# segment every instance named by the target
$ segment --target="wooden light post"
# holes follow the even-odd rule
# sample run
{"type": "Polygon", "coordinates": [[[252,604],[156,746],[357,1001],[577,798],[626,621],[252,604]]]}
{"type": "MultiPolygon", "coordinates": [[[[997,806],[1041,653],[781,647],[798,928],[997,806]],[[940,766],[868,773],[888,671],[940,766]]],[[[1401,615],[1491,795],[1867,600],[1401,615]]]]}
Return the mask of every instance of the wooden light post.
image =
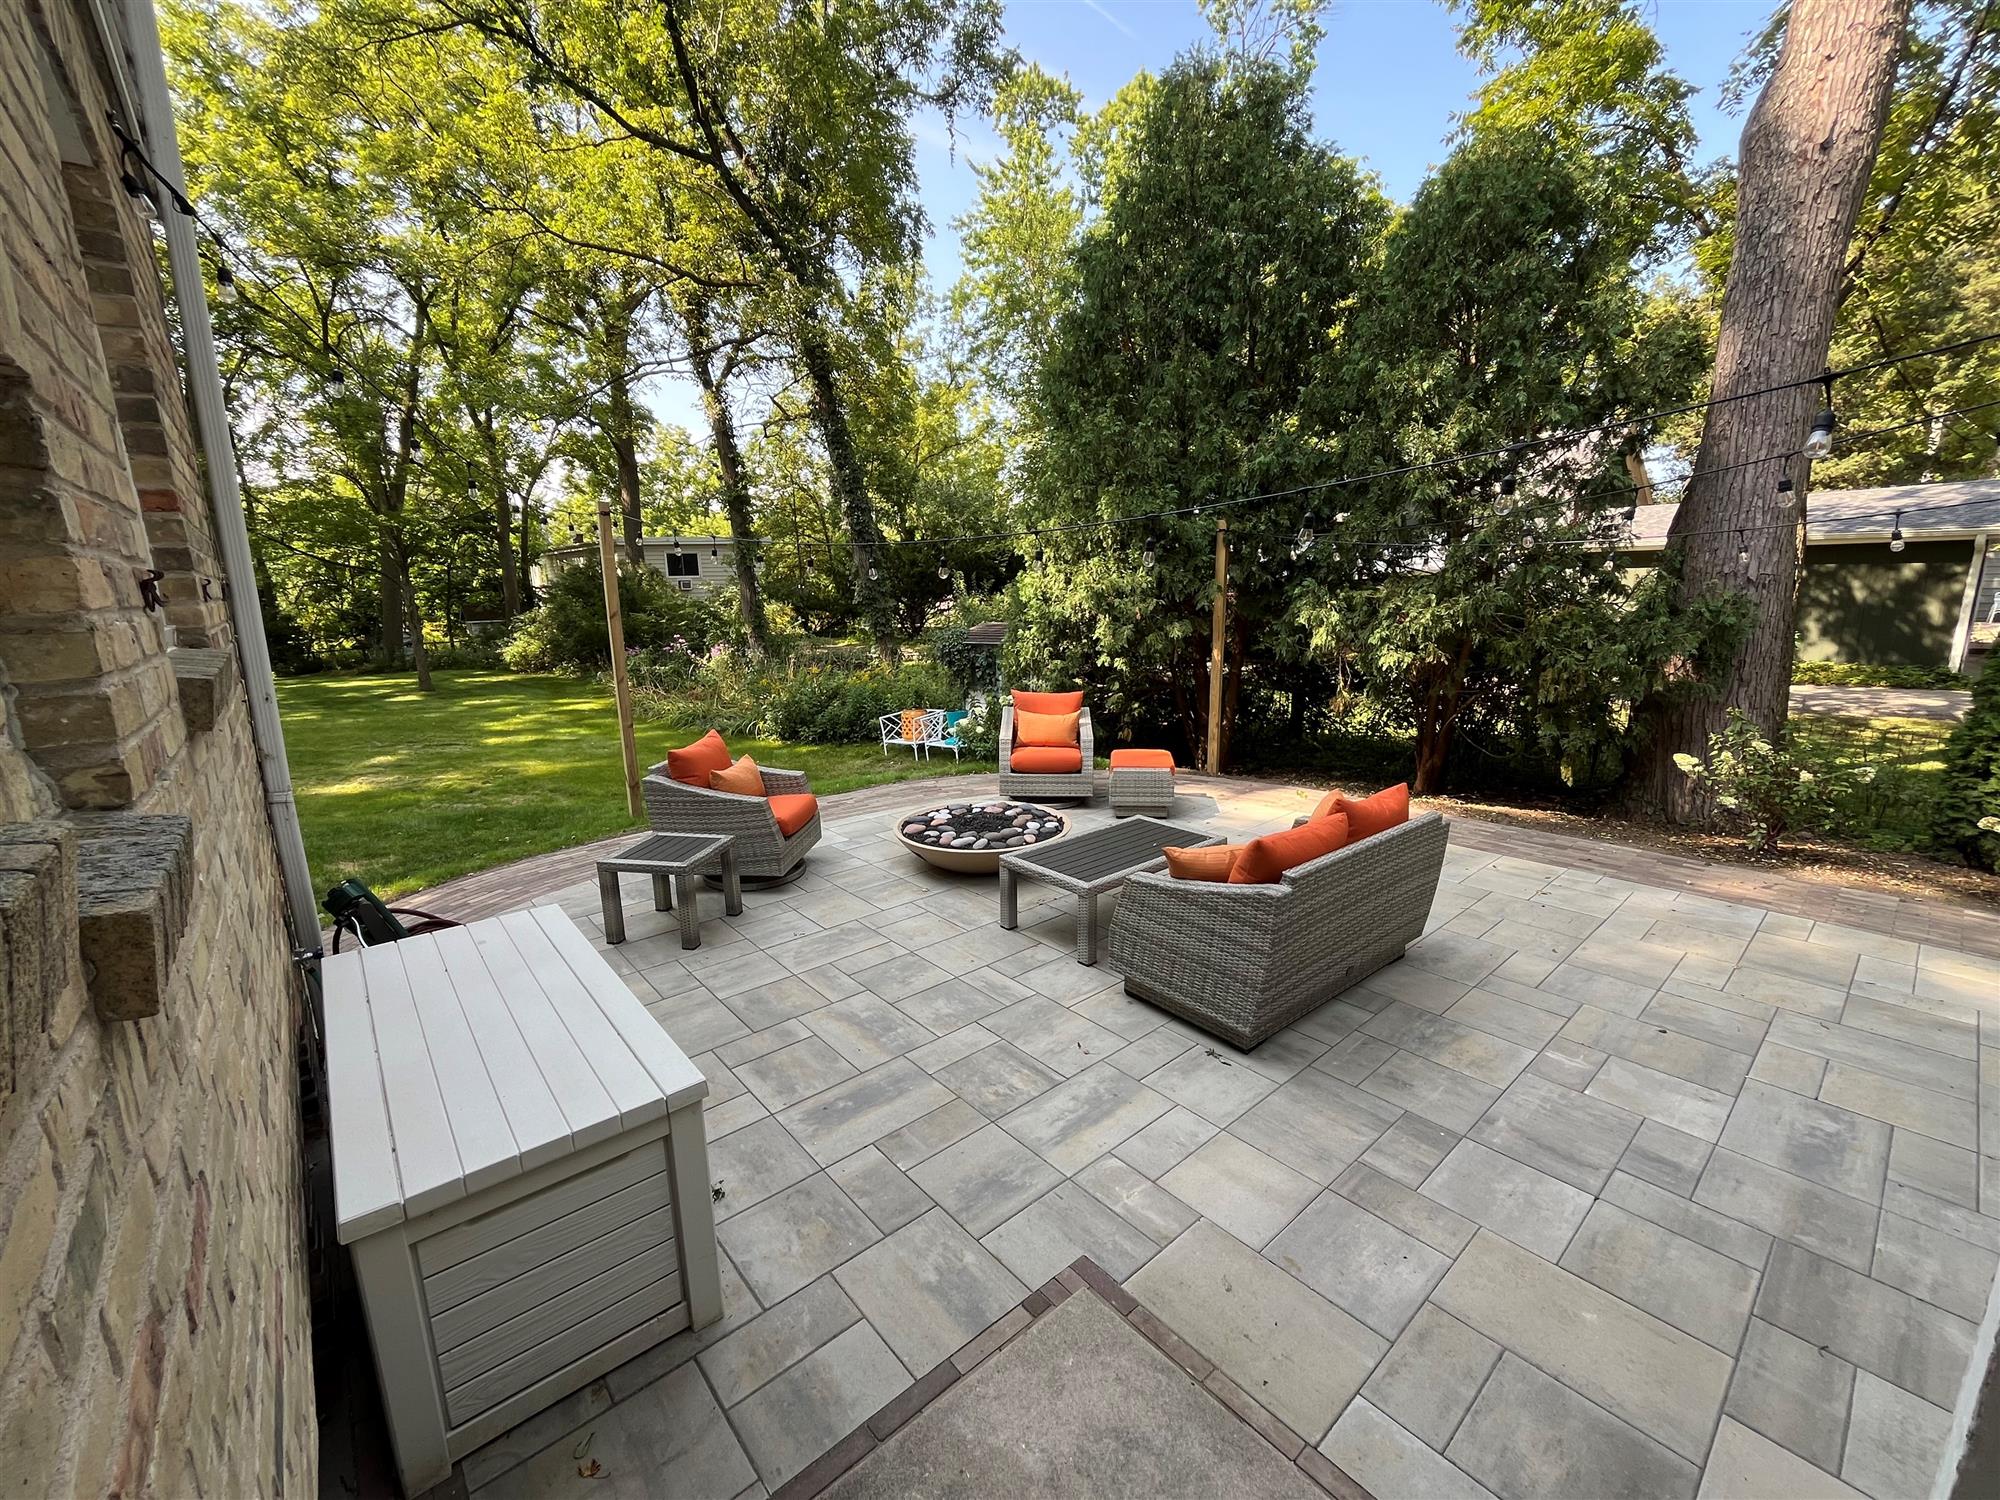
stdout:
{"type": "Polygon", "coordinates": [[[636,820],[643,812],[636,746],[626,665],[619,588],[612,523],[612,509],[608,501],[600,500],[597,505],[598,537],[616,708],[618,717],[629,815],[636,820]]]}
{"type": "Polygon", "coordinates": [[[1210,668],[1205,763],[1205,770],[1210,774],[1219,774],[1221,751],[1221,717],[1223,698],[1224,643],[1227,601],[1227,559],[1226,518],[1218,518],[1216,525],[1215,558],[1215,594],[1212,606],[1210,668]]]}

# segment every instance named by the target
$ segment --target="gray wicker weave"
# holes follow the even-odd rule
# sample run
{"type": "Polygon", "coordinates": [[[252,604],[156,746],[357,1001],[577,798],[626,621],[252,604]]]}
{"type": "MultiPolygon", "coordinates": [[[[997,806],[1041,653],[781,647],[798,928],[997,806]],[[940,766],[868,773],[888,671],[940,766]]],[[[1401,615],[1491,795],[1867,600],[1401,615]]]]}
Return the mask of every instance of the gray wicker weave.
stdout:
{"type": "Polygon", "coordinates": [[[1174,772],[1171,768],[1114,766],[1109,771],[1109,799],[1112,812],[1121,817],[1136,814],[1170,815],[1175,803],[1174,772]]]}
{"type": "Polygon", "coordinates": [[[1172,879],[1162,874],[1137,875],[1125,882],[1111,925],[1110,960],[1124,974],[1126,990],[1242,1048],[1251,1048],[1365,977],[1401,957],[1407,944],[1421,935],[1437,890],[1448,827],[1440,814],[1430,813],[1286,872],[1276,885],[1237,885],[1172,879]]]}
{"type": "Polygon", "coordinates": [[[1010,705],[1003,708],[998,743],[999,786],[1003,796],[1031,801],[1058,800],[1090,800],[1094,795],[1093,733],[1090,712],[1087,706],[1079,712],[1080,772],[1060,774],[1017,772],[1009,770],[1013,743],[1014,711],[1010,705]]]}
{"type": "Polygon", "coordinates": [[[650,827],[659,832],[731,835],[735,840],[733,847],[740,877],[768,883],[793,877],[808,852],[821,838],[821,818],[816,814],[806,826],[788,837],[782,834],[766,797],[810,791],[805,773],[772,767],[760,767],[766,798],[692,786],[669,778],[664,763],[653,767],[642,783],[650,827]]]}

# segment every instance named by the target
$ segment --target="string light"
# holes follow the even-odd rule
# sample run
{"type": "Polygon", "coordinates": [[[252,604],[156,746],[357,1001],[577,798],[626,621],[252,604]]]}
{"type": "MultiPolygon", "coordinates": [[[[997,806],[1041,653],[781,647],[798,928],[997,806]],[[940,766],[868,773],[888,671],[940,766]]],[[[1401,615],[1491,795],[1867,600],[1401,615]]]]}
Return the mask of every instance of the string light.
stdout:
{"type": "Polygon", "coordinates": [[[682,551],[682,545],[680,537],[677,534],[672,537],[671,549],[672,553],[677,556],[681,555],[682,551]]]}
{"type": "Polygon", "coordinates": [[[1817,460],[1825,457],[1832,451],[1834,430],[1837,423],[1837,416],[1832,404],[1835,375],[1829,370],[1821,376],[1823,406],[1815,418],[1811,430],[1801,450],[1809,460],[1817,460]]]}
{"type": "Polygon", "coordinates": [[[867,576],[870,581],[879,581],[879,572],[877,567],[872,562],[867,569],[867,576]]]}
{"type": "Polygon", "coordinates": [[[950,573],[948,565],[941,561],[936,572],[940,581],[949,581],[950,573]]]}
{"type": "Polygon", "coordinates": [[[1900,517],[1902,513],[1899,509],[1895,514],[1889,541],[1889,550],[1893,553],[1902,553],[1907,545],[1900,524],[1900,517]]]}
{"type": "Polygon", "coordinates": [[[711,559],[719,559],[719,544],[712,543],[711,548],[711,559]]]}
{"type": "Polygon", "coordinates": [[[1145,568],[1151,569],[1155,566],[1156,558],[1154,549],[1150,545],[1144,549],[1142,556],[1142,563],[1145,568]]]}
{"type": "Polygon", "coordinates": [[[217,300],[224,304],[233,304],[239,299],[234,275],[226,263],[218,261],[216,268],[217,300]]]}
{"type": "Polygon", "coordinates": [[[337,367],[329,373],[326,383],[330,392],[336,396],[344,394],[346,385],[346,377],[343,371],[337,367]]]}
{"type": "Polygon", "coordinates": [[[1744,530],[1739,528],[1737,532],[1738,547],[1737,558],[1738,564],[1747,569],[1751,561],[1751,555],[1744,530]]]}

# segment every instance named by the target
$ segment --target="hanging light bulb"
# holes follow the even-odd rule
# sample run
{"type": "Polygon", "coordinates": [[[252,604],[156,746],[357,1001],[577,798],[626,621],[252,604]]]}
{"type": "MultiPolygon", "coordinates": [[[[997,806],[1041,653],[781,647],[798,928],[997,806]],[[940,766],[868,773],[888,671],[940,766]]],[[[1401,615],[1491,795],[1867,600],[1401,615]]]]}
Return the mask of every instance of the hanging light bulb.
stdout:
{"type": "Polygon", "coordinates": [[[1142,563],[1145,568],[1151,569],[1155,566],[1156,556],[1153,547],[1147,546],[1142,553],[1142,563]]]}
{"type": "Polygon", "coordinates": [[[1815,418],[1810,432],[1801,449],[1808,459],[1816,460],[1825,457],[1831,452],[1837,416],[1832,407],[1833,376],[1830,372],[1822,376],[1823,406],[1815,418]]]}
{"type": "Polygon", "coordinates": [[[1779,505],[1789,508],[1792,503],[1790,498],[1794,492],[1794,485],[1788,469],[1778,480],[1776,491],[1779,505]]]}
{"type": "Polygon", "coordinates": [[[1895,515],[1889,542],[1889,550],[1893,553],[1900,553],[1904,551],[1907,544],[1900,526],[1900,509],[1895,515]]]}
{"type": "Polygon", "coordinates": [[[1747,568],[1751,561],[1751,554],[1747,544],[1747,539],[1743,530],[1739,529],[1738,534],[1739,545],[1737,559],[1739,565],[1747,568]]]}
{"type": "Polygon", "coordinates": [[[867,571],[867,577],[871,581],[879,581],[879,571],[875,565],[871,563],[867,571]]]}
{"type": "Polygon", "coordinates": [[[674,555],[679,556],[682,552],[682,545],[680,537],[676,534],[672,539],[671,549],[674,555]]]}
{"type": "Polygon", "coordinates": [[[345,394],[346,378],[343,371],[336,366],[329,374],[327,378],[327,385],[330,392],[335,395],[345,394]]]}
{"type": "Polygon", "coordinates": [[[218,262],[216,270],[217,292],[218,301],[225,304],[234,304],[238,298],[235,279],[229,267],[225,264],[218,262]]]}
{"type": "Polygon", "coordinates": [[[937,571],[938,578],[942,581],[949,581],[950,575],[949,567],[944,562],[940,562],[937,571]]]}
{"type": "Polygon", "coordinates": [[[476,476],[468,476],[465,485],[465,493],[468,498],[476,498],[481,490],[476,476]]]}
{"type": "Polygon", "coordinates": [[[711,559],[719,559],[719,544],[712,543],[711,548],[711,559]]]}
{"type": "Polygon", "coordinates": [[[1301,528],[1297,535],[1296,542],[1297,551],[1302,553],[1310,549],[1316,540],[1316,536],[1312,528],[1308,525],[1301,528]]]}

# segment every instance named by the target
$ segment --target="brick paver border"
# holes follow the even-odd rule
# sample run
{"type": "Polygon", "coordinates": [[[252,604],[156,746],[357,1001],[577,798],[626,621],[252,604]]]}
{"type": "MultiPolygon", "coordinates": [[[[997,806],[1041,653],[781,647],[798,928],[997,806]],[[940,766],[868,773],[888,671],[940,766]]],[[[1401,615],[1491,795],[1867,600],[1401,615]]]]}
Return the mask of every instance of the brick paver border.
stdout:
{"type": "Polygon", "coordinates": [[[1085,1255],[1040,1287],[772,1493],[772,1500],[815,1500],[852,1467],[1057,1304],[1076,1294],[1095,1295],[1266,1443],[1336,1500],[1375,1500],[1371,1493],[1246,1393],[1134,1297],[1090,1257],[1085,1255]]]}

